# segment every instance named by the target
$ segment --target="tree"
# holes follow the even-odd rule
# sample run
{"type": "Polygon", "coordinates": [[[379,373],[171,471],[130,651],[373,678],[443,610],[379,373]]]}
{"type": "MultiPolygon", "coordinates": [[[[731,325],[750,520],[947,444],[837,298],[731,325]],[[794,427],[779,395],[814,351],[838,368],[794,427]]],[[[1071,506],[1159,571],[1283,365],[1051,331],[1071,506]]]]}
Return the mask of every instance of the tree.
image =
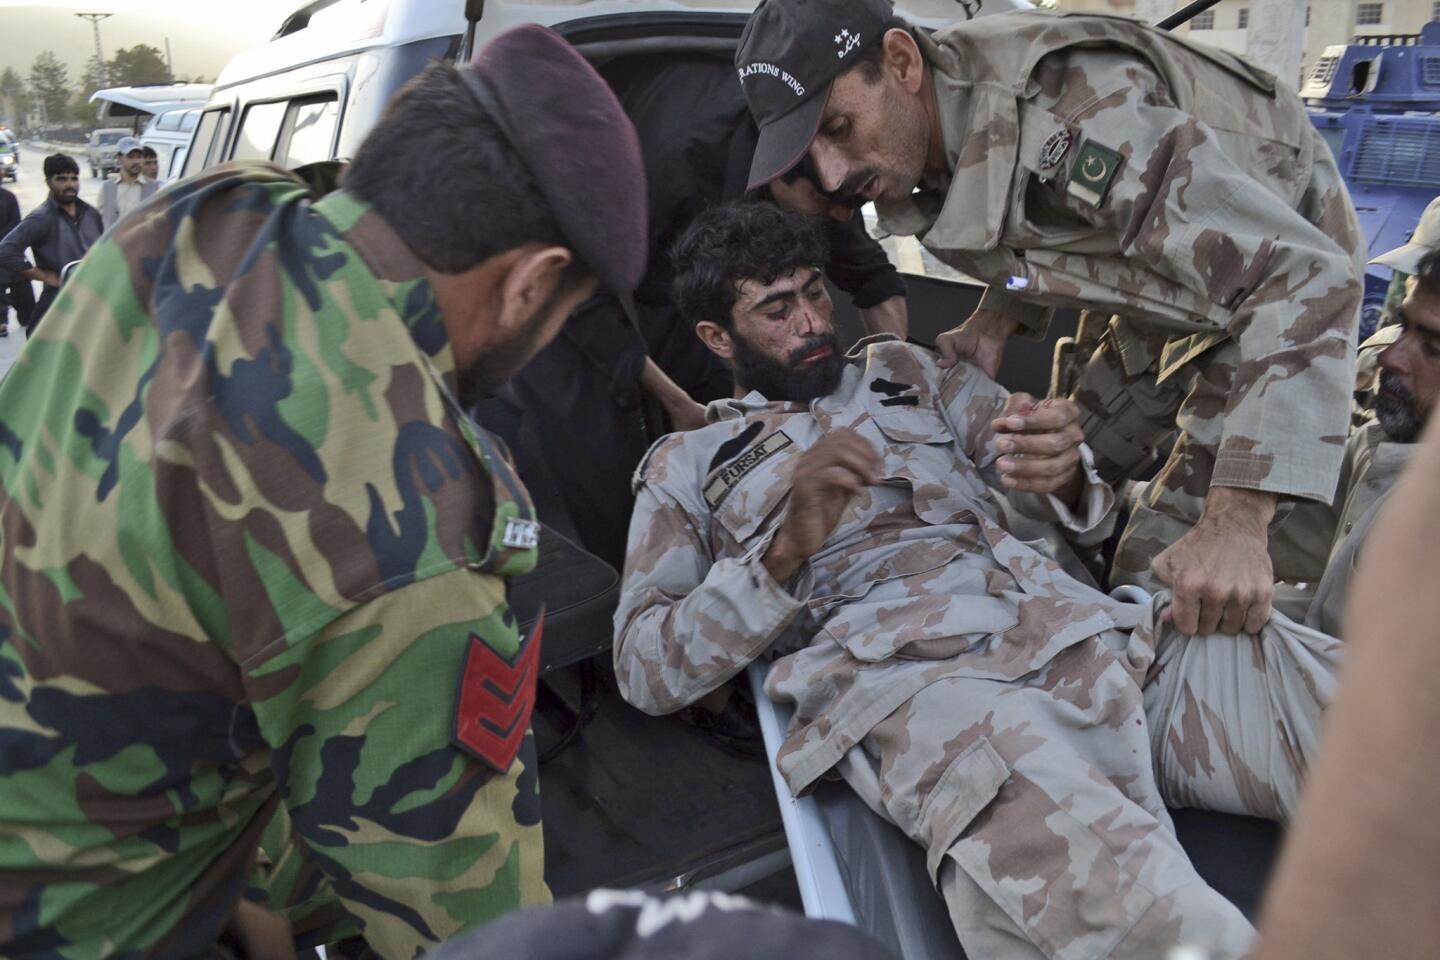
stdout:
{"type": "Polygon", "coordinates": [[[159,49],[146,44],[139,44],[131,48],[118,50],[109,64],[109,86],[126,86],[149,83],[169,82],[173,77],[159,49]]]}
{"type": "Polygon", "coordinates": [[[67,68],[53,52],[47,50],[38,55],[31,67],[29,79],[29,88],[36,104],[42,109],[46,123],[64,123],[71,97],[67,68]]]}
{"type": "Polygon", "coordinates": [[[29,99],[23,79],[14,69],[7,67],[0,74],[0,119],[18,128],[24,121],[29,109],[29,99]]]}
{"type": "Polygon", "coordinates": [[[81,79],[79,88],[71,105],[70,120],[83,125],[93,125],[96,119],[97,105],[89,101],[90,95],[108,85],[104,65],[98,58],[92,56],[88,62],[81,79]]]}

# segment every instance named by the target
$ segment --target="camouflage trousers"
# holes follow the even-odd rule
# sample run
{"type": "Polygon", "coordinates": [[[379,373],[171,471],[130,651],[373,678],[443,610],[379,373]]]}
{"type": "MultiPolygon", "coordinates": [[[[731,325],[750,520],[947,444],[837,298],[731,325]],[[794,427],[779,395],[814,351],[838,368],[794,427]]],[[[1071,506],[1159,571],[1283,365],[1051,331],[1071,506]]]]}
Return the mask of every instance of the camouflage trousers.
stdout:
{"type": "Polygon", "coordinates": [[[1134,632],[1111,631],[1070,646],[1042,669],[1012,682],[958,671],[926,688],[875,727],[840,770],[866,801],[927,849],[929,867],[968,956],[992,960],[1093,960],[1110,957],[1154,960],[1179,943],[1203,946],[1217,959],[1244,956],[1255,933],[1243,914],[1199,877],[1176,838],[1167,803],[1285,820],[1293,812],[1306,763],[1314,752],[1322,710],[1331,697],[1340,644],[1277,614],[1261,637],[1181,637],[1155,621],[1168,597],[1160,596],[1134,632]]]}
{"type": "Polygon", "coordinates": [[[1212,475],[1240,349],[1232,340],[1214,347],[1159,383],[1157,378],[1160,354],[1169,335],[1144,334],[1118,316],[1114,318],[1079,376],[1072,398],[1081,409],[1081,425],[1102,478],[1114,486],[1135,477],[1154,462],[1156,449],[1178,430],[1170,456],[1136,503],[1117,548],[1110,576],[1111,585],[1132,584],[1154,592],[1162,587],[1150,571],[1150,561],[1199,522],[1212,475]]]}

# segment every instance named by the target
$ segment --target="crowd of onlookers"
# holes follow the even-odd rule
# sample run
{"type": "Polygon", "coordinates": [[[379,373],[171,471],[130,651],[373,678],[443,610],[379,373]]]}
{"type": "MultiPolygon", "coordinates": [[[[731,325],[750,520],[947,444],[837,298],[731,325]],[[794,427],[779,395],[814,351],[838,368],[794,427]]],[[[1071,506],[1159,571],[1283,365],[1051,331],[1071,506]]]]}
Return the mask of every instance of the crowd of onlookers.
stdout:
{"type": "Polygon", "coordinates": [[[104,231],[158,190],[158,157],[153,148],[143,146],[135,137],[125,137],[117,146],[121,166],[119,173],[101,184],[98,209],[80,198],[80,168],[74,157],[58,152],[45,158],[43,167],[48,193],[46,200],[22,217],[19,202],[11,192],[0,188],[0,337],[8,336],[12,310],[15,322],[30,336],[60,289],[65,265],[80,260],[104,231]],[[42,284],[38,299],[35,295],[32,283],[42,284]]]}

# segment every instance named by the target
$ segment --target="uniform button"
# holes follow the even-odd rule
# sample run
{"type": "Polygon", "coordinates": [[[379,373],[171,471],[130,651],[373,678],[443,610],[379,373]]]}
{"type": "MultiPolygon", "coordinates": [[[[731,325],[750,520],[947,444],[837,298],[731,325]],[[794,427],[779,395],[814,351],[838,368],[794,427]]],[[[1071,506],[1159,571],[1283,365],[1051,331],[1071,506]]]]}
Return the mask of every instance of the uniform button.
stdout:
{"type": "Polygon", "coordinates": [[[1343,532],[1348,534],[1352,530],[1353,526],[1353,522],[1347,521],[1343,527],[1343,532]]]}

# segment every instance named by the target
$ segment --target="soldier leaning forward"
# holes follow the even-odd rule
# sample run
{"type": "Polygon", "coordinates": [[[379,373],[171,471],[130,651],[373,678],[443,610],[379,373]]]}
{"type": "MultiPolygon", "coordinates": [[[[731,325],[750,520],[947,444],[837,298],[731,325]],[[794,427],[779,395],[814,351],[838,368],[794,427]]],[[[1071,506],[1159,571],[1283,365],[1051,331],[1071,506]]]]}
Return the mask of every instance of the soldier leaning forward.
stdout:
{"type": "Polygon", "coordinates": [[[519,635],[504,581],[535,564],[534,525],[523,486],[462,413],[464,398],[496,384],[533,353],[599,283],[627,296],[644,267],[643,172],[633,130],[599,76],[557,35],[534,26],[500,36],[461,69],[436,64],[402,92],[356,155],[342,190],[315,201],[306,183],[269,164],[231,165],[169,188],[95,245],[0,390],[0,934],[4,956],[211,956],[254,863],[258,838],[283,804],[304,854],[379,955],[404,958],[519,905],[546,901],[535,752],[527,729],[539,642],[519,635]],[[574,201],[593,191],[585,217],[574,201]]]}
{"type": "Polygon", "coordinates": [[[1361,233],[1329,150],[1315,133],[1298,98],[1270,75],[1232,54],[1193,44],[1125,18],[1033,12],[984,16],[926,36],[893,19],[884,0],[767,0],[750,19],[736,61],[761,133],[751,185],[777,177],[807,153],[825,188],[858,202],[874,201],[889,232],[917,235],[935,256],[990,285],[974,317],[940,343],[950,359],[969,357],[993,375],[1011,330],[1042,331],[1052,306],[1071,306],[1119,315],[1079,378],[1075,393],[1102,476],[1113,482],[1146,466],[1159,439],[1181,430],[1173,453],[1133,516],[1118,549],[1115,581],[1175,587],[1174,619],[1187,632],[1259,630],[1274,590],[1266,535],[1280,499],[1327,502],[1344,452],[1359,301],[1361,233]]]}

